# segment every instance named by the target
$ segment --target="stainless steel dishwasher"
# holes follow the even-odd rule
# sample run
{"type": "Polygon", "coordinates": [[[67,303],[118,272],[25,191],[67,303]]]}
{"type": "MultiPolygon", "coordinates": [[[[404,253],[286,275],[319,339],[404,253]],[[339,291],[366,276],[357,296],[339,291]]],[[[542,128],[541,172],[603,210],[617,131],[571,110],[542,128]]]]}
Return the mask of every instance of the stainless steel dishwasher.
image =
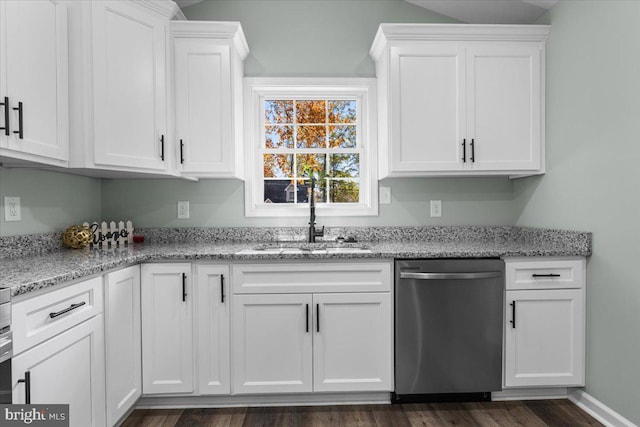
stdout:
{"type": "Polygon", "coordinates": [[[504,281],[504,262],[499,259],[431,259],[427,260],[397,260],[395,264],[395,392],[393,398],[396,402],[416,400],[489,400],[491,391],[501,390],[502,377],[502,352],[504,281]]]}

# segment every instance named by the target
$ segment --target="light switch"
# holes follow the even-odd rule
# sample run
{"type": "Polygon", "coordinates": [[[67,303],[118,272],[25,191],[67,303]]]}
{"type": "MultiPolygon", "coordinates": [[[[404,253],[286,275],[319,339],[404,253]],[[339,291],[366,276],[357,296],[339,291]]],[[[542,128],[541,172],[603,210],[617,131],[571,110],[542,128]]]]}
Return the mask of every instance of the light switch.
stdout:
{"type": "Polygon", "coordinates": [[[382,185],[379,189],[379,203],[382,204],[390,204],[391,202],[391,188],[389,187],[384,187],[382,185]]]}
{"type": "Polygon", "coordinates": [[[4,197],[5,215],[5,222],[17,221],[21,221],[21,208],[20,197],[4,197]]]}
{"type": "Polygon", "coordinates": [[[190,217],[190,212],[189,201],[178,201],[177,205],[178,209],[178,216],[177,214],[178,219],[189,219],[190,217]]]}
{"type": "Polygon", "coordinates": [[[441,217],[442,215],[442,204],[441,200],[431,200],[430,203],[430,216],[433,217],[441,217]]]}

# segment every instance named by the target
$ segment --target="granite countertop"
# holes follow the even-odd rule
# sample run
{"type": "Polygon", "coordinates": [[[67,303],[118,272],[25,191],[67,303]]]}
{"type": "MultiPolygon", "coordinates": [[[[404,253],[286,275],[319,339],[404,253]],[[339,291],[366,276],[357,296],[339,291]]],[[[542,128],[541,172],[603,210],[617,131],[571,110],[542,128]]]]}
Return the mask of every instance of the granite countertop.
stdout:
{"type": "MultiPolygon", "coordinates": [[[[344,244],[369,248],[372,253],[356,253],[314,254],[308,253],[286,254],[237,254],[243,250],[254,248],[261,244],[254,242],[212,242],[174,243],[166,242],[135,244],[123,247],[94,249],[86,248],[77,250],[67,249],[58,249],[39,255],[31,255],[13,258],[0,259],[0,287],[11,287],[14,297],[69,281],[142,262],[165,261],[224,261],[229,262],[271,260],[320,260],[422,258],[488,258],[510,256],[591,256],[591,233],[558,234],[545,230],[545,238],[523,238],[513,239],[502,236],[491,241],[487,239],[458,238],[450,241],[402,241],[398,240],[382,241],[361,241],[356,244],[344,244]]],[[[284,243],[287,247],[305,244],[297,243],[284,243]]],[[[266,245],[278,245],[267,241],[266,245]]]]}

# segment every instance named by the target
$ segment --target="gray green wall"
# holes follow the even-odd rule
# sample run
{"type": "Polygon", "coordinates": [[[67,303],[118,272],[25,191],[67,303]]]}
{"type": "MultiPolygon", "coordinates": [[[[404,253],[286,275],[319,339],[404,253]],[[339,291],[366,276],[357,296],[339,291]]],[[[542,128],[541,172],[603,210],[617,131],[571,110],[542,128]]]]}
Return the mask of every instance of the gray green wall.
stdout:
{"type": "Polygon", "coordinates": [[[517,225],[589,230],[593,232],[593,255],[588,262],[587,311],[587,392],[636,424],[640,425],[640,277],[637,266],[640,243],[640,131],[640,1],[569,1],[563,0],[553,8],[546,17],[552,26],[547,52],[547,173],[542,177],[517,180],[514,185],[514,206],[517,225]]]}
{"type": "Polygon", "coordinates": [[[101,218],[102,189],[101,180],[62,173],[29,169],[0,169],[0,236],[6,236],[60,231],[73,224],[94,220],[101,218]],[[22,220],[17,222],[5,222],[4,201],[4,196],[17,196],[21,198],[21,212],[22,220]]]}
{"type": "MultiPolygon", "coordinates": [[[[324,0],[209,0],[184,9],[188,20],[230,20],[241,21],[251,52],[245,63],[245,75],[250,76],[326,76],[375,77],[375,67],[368,53],[380,22],[452,22],[452,20],[401,0],[356,0],[346,1],[324,0]]],[[[309,221],[304,219],[244,218],[244,188],[239,180],[203,180],[197,183],[178,180],[167,181],[105,180],[103,184],[104,217],[133,218],[138,226],[303,226],[309,221]],[[189,200],[191,205],[191,220],[176,220],[177,200],[189,200]]],[[[512,224],[512,184],[507,178],[457,179],[400,179],[383,181],[382,185],[392,187],[392,205],[380,205],[380,215],[375,217],[318,218],[321,225],[369,225],[512,224]],[[429,218],[429,199],[443,200],[443,218],[429,218]]]]}

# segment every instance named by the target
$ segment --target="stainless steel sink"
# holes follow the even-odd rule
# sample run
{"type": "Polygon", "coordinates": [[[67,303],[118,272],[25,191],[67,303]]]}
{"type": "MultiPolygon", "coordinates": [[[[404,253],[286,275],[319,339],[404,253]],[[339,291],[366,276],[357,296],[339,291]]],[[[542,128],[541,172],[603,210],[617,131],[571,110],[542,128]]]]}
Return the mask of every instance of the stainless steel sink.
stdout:
{"type": "Polygon", "coordinates": [[[363,254],[372,253],[371,249],[361,246],[345,246],[343,245],[337,246],[320,243],[318,244],[301,244],[297,245],[283,244],[264,244],[237,252],[238,255],[280,255],[315,254],[363,254]]]}

